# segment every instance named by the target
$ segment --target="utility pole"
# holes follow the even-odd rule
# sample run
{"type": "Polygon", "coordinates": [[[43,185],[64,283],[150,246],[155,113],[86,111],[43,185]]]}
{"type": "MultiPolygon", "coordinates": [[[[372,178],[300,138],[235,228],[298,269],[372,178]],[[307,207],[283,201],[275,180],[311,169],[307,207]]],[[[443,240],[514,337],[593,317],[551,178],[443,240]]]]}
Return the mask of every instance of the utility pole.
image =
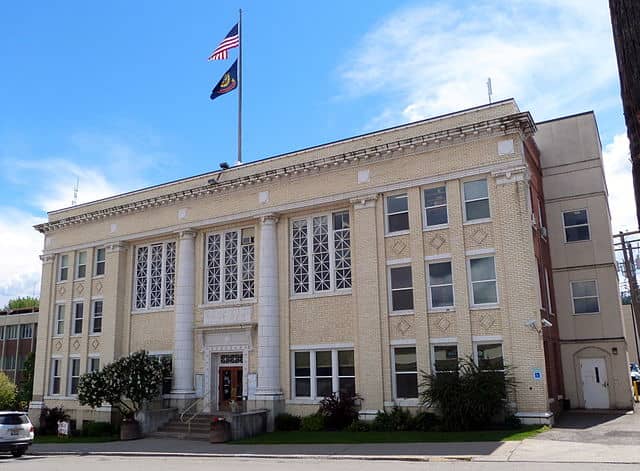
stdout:
{"type": "Polygon", "coordinates": [[[640,293],[638,287],[636,267],[633,251],[632,244],[628,239],[636,239],[638,242],[638,235],[640,235],[640,231],[635,231],[626,233],[621,232],[613,238],[619,238],[619,243],[614,243],[615,251],[621,251],[623,255],[624,269],[629,286],[631,298],[632,321],[633,327],[633,335],[635,339],[636,351],[640,359],[640,349],[638,331],[640,324],[640,293]],[[620,248],[615,248],[617,245],[620,248]]]}

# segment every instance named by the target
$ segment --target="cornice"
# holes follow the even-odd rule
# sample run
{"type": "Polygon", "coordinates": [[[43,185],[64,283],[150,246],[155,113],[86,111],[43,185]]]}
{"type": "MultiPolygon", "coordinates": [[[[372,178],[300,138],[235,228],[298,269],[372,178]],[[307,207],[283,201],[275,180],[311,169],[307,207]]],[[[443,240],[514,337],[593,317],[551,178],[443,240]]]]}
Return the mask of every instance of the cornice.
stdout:
{"type": "Polygon", "coordinates": [[[211,180],[207,184],[188,189],[157,196],[64,218],[34,226],[35,229],[44,234],[72,226],[99,221],[111,217],[126,214],[136,213],[150,208],[168,205],[187,200],[195,199],[279,180],[283,178],[290,178],[329,170],[346,165],[354,165],[362,161],[371,161],[392,158],[402,155],[412,155],[427,149],[439,149],[460,142],[479,139],[488,134],[504,134],[517,132],[523,140],[535,133],[536,126],[529,112],[523,112],[505,116],[408,138],[309,161],[260,172],[219,182],[211,180]]]}

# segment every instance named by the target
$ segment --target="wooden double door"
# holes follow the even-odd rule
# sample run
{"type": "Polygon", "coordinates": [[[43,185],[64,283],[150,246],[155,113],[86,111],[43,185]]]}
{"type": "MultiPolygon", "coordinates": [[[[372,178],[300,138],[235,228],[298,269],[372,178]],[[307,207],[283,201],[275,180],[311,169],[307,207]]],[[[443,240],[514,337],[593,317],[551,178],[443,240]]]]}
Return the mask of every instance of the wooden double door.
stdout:
{"type": "Polygon", "coordinates": [[[232,400],[240,408],[243,398],[243,374],[242,367],[238,366],[230,366],[228,367],[220,367],[218,375],[218,404],[219,410],[232,410],[232,400]]]}

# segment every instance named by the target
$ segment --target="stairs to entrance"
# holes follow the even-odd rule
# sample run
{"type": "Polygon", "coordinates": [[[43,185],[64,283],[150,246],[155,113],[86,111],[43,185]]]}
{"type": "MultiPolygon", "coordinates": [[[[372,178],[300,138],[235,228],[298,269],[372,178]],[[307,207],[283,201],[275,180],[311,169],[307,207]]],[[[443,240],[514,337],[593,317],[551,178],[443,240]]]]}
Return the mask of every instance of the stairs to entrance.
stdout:
{"type": "Polygon", "coordinates": [[[190,431],[188,425],[181,422],[179,416],[174,418],[151,435],[155,437],[172,438],[194,440],[208,440],[209,438],[210,426],[213,416],[201,414],[195,417],[191,422],[190,431]]]}

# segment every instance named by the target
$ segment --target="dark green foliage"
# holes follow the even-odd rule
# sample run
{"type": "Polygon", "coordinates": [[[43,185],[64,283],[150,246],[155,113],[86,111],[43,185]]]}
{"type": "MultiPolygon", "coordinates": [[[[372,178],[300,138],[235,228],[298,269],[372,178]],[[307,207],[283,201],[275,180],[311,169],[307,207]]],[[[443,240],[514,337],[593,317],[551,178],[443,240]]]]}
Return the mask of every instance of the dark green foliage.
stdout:
{"type": "Polygon", "coordinates": [[[428,412],[420,412],[415,416],[413,417],[412,424],[412,430],[425,432],[434,430],[440,423],[440,421],[436,414],[428,412]]]}
{"type": "Polygon", "coordinates": [[[83,424],[82,435],[86,437],[110,437],[118,434],[119,431],[116,426],[108,422],[91,422],[83,424]]]}
{"type": "Polygon", "coordinates": [[[518,429],[522,427],[522,423],[520,419],[517,416],[513,415],[509,415],[505,418],[504,425],[505,425],[507,429],[518,429]]]}
{"type": "Polygon", "coordinates": [[[302,423],[301,417],[286,413],[282,413],[274,418],[275,429],[278,431],[296,431],[300,430],[302,423]]]}
{"type": "Polygon", "coordinates": [[[371,426],[369,423],[359,420],[354,420],[346,429],[346,431],[351,432],[367,432],[371,430],[371,426]]]}
{"type": "Polygon", "coordinates": [[[507,399],[509,394],[515,391],[515,381],[508,366],[501,370],[481,370],[470,357],[459,361],[456,371],[449,373],[440,373],[436,375],[423,373],[423,382],[420,386],[422,392],[420,397],[422,405],[436,408],[441,416],[444,429],[450,431],[469,430],[487,428],[493,419],[500,414],[507,415],[507,399]]]}
{"type": "Polygon", "coordinates": [[[318,413],[316,413],[311,415],[303,417],[301,425],[301,431],[308,432],[316,432],[324,430],[325,426],[325,417],[318,413]]]}
{"type": "Polygon", "coordinates": [[[358,418],[358,411],[356,401],[361,398],[339,393],[335,393],[330,396],[326,396],[321,400],[318,414],[324,416],[326,429],[331,430],[341,430],[347,427],[358,418]]]}
{"type": "Polygon", "coordinates": [[[40,426],[38,433],[42,435],[57,435],[58,425],[57,426],[58,421],[69,421],[70,417],[65,412],[62,406],[50,408],[45,407],[41,409],[40,420],[40,426]]]}
{"type": "Polygon", "coordinates": [[[371,429],[375,431],[383,431],[387,432],[396,431],[404,431],[413,430],[413,419],[409,411],[398,406],[394,406],[390,412],[384,411],[379,411],[373,422],[371,429]]]}
{"type": "Polygon", "coordinates": [[[20,410],[25,410],[32,398],[34,373],[35,359],[35,355],[32,351],[25,360],[21,379],[18,385],[16,393],[16,401],[20,410]]]}

